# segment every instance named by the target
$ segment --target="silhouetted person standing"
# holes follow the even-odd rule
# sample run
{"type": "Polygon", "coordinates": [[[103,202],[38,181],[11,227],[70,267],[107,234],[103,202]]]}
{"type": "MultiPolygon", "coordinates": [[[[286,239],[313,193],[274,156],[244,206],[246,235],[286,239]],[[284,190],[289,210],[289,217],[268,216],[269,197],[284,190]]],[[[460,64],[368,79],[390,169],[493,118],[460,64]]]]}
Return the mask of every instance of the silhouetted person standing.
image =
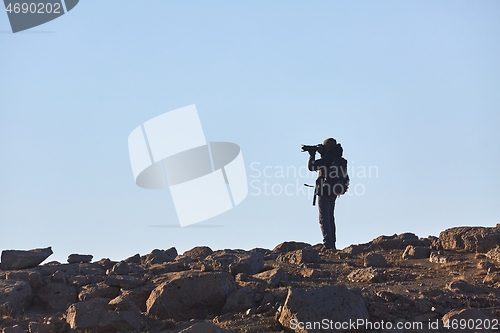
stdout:
{"type": "Polygon", "coordinates": [[[319,214],[319,221],[323,237],[324,248],[336,250],[336,231],[334,215],[335,204],[337,196],[344,194],[347,190],[349,179],[347,175],[347,161],[342,157],[343,151],[342,147],[332,138],[328,138],[323,143],[322,148],[318,151],[321,155],[321,159],[315,160],[315,151],[309,151],[310,155],[307,168],[311,171],[318,171],[318,177],[316,181],[315,192],[315,196],[317,195],[319,214]]]}

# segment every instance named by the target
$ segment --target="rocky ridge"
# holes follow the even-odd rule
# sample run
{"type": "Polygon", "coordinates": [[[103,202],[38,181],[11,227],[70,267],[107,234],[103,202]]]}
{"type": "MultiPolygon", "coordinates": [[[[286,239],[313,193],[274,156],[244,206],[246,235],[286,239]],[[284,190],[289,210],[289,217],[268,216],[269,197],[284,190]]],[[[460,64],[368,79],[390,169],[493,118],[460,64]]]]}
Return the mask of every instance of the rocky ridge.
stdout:
{"type": "MultiPolygon", "coordinates": [[[[494,323],[500,319],[500,223],[495,227],[458,227],[445,230],[437,237],[420,238],[411,233],[389,236],[381,236],[366,244],[352,245],[340,251],[323,250],[321,246],[298,242],[283,242],[273,249],[229,250],[214,251],[206,246],[196,247],[179,255],[175,248],[157,249],[146,255],[137,254],[118,262],[105,258],[94,262],[92,255],[71,254],[66,263],[50,262],[40,265],[53,253],[51,248],[26,251],[6,250],[2,252],[0,267],[0,329],[5,333],[29,332],[48,333],[79,332],[214,332],[335,332],[348,331],[387,332],[455,332],[453,328],[445,328],[443,322],[463,319],[494,323]],[[364,322],[362,326],[341,328],[341,324],[350,320],[364,322]],[[306,327],[326,319],[330,327],[306,327]],[[393,328],[398,323],[406,329],[393,328]]],[[[495,332],[491,329],[469,331],[495,332]]]]}

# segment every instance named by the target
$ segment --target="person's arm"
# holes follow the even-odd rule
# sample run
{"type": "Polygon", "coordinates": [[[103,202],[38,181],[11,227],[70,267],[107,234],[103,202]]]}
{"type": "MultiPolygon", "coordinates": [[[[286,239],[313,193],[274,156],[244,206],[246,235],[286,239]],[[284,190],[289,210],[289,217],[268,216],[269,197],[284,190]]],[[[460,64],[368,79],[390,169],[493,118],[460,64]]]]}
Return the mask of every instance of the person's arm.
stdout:
{"type": "Polygon", "coordinates": [[[315,160],[315,153],[311,151],[310,156],[308,163],[308,169],[311,171],[316,171],[320,170],[321,167],[325,167],[327,165],[325,160],[322,158],[315,160]]]}
{"type": "Polygon", "coordinates": [[[315,156],[315,152],[309,152],[310,156],[308,162],[308,167],[309,171],[316,171],[315,167],[314,169],[315,156]]]}

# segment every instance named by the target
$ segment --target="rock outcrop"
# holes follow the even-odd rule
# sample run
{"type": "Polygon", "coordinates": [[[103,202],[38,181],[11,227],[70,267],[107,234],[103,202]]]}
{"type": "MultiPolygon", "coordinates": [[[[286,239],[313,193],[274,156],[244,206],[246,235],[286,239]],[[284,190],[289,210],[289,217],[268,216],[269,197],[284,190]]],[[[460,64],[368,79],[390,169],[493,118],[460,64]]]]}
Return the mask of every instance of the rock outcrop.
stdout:
{"type": "Polygon", "coordinates": [[[29,250],[28,251],[20,250],[6,250],[2,251],[1,257],[0,268],[4,270],[12,270],[29,268],[38,266],[41,263],[51,255],[53,254],[51,247],[46,248],[29,250]]]}
{"type": "Polygon", "coordinates": [[[439,241],[445,250],[450,250],[457,251],[461,250],[469,252],[477,252],[484,253],[496,247],[500,244],[500,224],[497,224],[497,226],[492,228],[484,227],[457,227],[448,229],[441,232],[439,236],[439,241]]]}
{"type": "MultiPolygon", "coordinates": [[[[378,237],[369,243],[352,245],[340,251],[324,251],[321,246],[298,242],[283,242],[272,250],[257,248],[250,250],[214,250],[204,246],[196,247],[179,255],[175,248],[157,249],[146,255],[136,254],[118,262],[105,258],[92,262],[93,255],[72,254],[68,258],[68,263],[50,262],[40,265],[41,261],[49,255],[49,251],[4,251],[0,280],[0,332],[74,333],[111,332],[163,333],[196,332],[318,332],[304,324],[326,319],[334,325],[325,331],[342,331],[333,324],[357,319],[369,322],[422,323],[424,332],[430,322],[435,323],[440,331],[452,331],[444,327],[445,321],[467,319],[482,320],[500,318],[500,246],[493,244],[497,228],[468,227],[448,229],[438,237],[420,238],[410,233],[378,237]]],[[[357,327],[355,331],[378,331],[365,327],[357,327]]]]}

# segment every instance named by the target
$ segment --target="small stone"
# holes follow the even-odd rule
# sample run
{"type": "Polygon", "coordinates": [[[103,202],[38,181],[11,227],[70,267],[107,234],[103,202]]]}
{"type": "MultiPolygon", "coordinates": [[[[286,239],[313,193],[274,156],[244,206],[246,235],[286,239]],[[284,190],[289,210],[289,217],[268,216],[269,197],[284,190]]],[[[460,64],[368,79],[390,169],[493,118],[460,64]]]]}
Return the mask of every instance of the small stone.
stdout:
{"type": "Polygon", "coordinates": [[[245,313],[247,316],[254,315],[256,312],[257,311],[253,308],[249,308],[245,313]]]}
{"type": "Polygon", "coordinates": [[[244,273],[238,273],[237,275],[236,273],[235,280],[238,281],[244,281],[248,280],[248,274],[244,273]]]}
{"type": "Polygon", "coordinates": [[[376,253],[372,252],[367,254],[364,260],[364,266],[367,267],[382,267],[382,268],[387,266],[387,262],[385,257],[383,255],[376,253]]]}

